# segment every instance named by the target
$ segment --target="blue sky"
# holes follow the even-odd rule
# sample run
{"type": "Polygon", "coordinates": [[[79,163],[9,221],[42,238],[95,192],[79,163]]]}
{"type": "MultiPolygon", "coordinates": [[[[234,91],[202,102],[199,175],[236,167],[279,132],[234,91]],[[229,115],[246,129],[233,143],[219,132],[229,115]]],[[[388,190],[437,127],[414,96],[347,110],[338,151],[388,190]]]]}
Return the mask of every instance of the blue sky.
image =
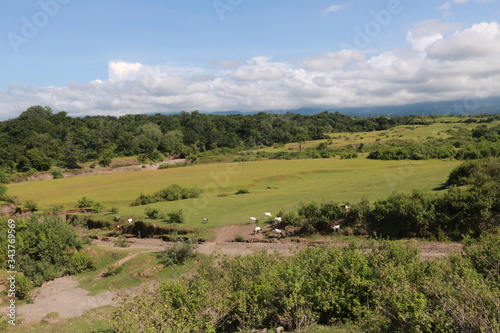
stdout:
{"type": "Polygon", "coordinates": [[[85,115],[166,112],[198,110],[210,111],[231,110],[293,109],[303,107],[339,107],[391,105],[431,101],[463,99],[465,105],[473,105],[475,99],[500,95],[500,25],[500,0],[442,0],[309,1],[217,0],[189,1],[24,0],[0,0],[0,10],[3,14],[0,27],[0,119],[13,118],[29,106],[40,104],[77,116],[85,115]]]}

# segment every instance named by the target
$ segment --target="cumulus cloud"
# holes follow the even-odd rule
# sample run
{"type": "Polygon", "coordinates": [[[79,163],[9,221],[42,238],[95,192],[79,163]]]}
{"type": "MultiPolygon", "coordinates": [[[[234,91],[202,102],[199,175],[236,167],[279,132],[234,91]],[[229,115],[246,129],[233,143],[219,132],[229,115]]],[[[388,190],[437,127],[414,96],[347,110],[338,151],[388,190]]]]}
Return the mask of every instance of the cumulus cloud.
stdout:
{"type": "Polygon", "coordinates": [[[479,23],[459,31],[456,26],[434,20],[416,24],[407,32],[408,46],[369,56],[359,50],[342,50],[313,57],[286,62],[263,56],[255,57],[244,62],[219,60],[213,61],[207,68],[185,64],[151,65],[117,60],[109,62],[108,79],[97,79],[87,83],[72,82],[60,87],[29,87],[14,83],[0,93],[0,119],[14,117],[27,108],[37,104],[50,106],[55,110],[63,110],[74,116],[102,114],[113,115],[132,113],[176,112],[183,110],[198,110],[211,111],[232,110],[249,111],[269,109],[293,109],[303,107],[313,107],[324,108],[393,105],[411,103],[497,96],[500,91],[500,63],[497,56],[500,52],[500,26],[497,22],[479,23]]]}
{"type": "Polygon", "coordinates": [[[344,49],[339,52],[334,53],[330,53],[316,57],[308,58],[302,60],[296,63],[302,67],[308,69],[322,71],[330,71],[335,69],[339,69],[343,67],[347,64],[352,62],[364,60],[365,56],[361,51],[351,50],[344,49]]]}

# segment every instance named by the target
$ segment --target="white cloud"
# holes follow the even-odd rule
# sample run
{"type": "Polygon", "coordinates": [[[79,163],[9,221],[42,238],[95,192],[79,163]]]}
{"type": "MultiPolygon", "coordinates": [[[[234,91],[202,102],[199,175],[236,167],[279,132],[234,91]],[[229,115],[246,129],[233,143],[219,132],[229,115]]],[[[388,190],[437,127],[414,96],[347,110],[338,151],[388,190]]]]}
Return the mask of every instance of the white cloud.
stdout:
{"type": "Polygon", "coordinates": [[[500,95],[500,26],[497,22],[479,23],[462,30],[456,30],[456,26],[434,20],[418,23],[408,31],[408,48],[395,49],[368,57],[361,51],[345,50],[288,62],[276,61],[268,57],[255,57],[244,62],[218,60],[212,62],[212,67],[204,68],[187,64],[176,64],[152,65],[122,61],[109,62],[108,80],[97,79],[87,83],[72,82],[60,87],[31,87],[15,84],[0,92],[0,119],[14,117],[27,108],[37,104],[51,106],[55,111],[63,110],[74,116],[102,114],[117,115],[132,113],[176,112],[183,110],[202,110],[206,111],[233,110],[293,109],[303,107],[317,107],[326,108],[389,105],[493,96],[500,95]]]}
{"type": "Polygon", "coordinates": [[[450,24],[444,23],[436,19],[421,22],[411,27],[407,34],[407,39],[413,47],[413,49],[420,51],[424,51],[428,46],[439,40],[443,40],[443,34],[450,31],[454,30],[458,28],[458,24],[450,24]]]}
{"type": "Polygon", "coordinates": [[[333,5],[324,10],[325,15],[326,14],[338,11],[348,7],[352,5],[354,3],[350,2],[348,3],[337,5],[333,5]]]}
{"type": "Polygon", "coordinates": [[[339,69],[343,67],[347,64],[352,62],[364,60],[364,55],[361,51],[349,50],[345,49],[335,53],[329,53],[321,56],[304,59],[296,63],[304,68],[313,70],[324,71],[330,71],[335,69],[339,69]]]}

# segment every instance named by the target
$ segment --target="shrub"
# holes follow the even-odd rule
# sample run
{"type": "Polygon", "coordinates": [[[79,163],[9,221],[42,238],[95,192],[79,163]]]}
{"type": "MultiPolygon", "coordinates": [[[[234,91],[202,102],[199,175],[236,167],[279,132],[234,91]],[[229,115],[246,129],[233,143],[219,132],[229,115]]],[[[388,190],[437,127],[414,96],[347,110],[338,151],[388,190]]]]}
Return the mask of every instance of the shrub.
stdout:
{"type": "Polygon", "coordinates": [[[372,230],[385,236],[396,237],[426,237],[431,236],[436,229],[435,223],[437,222],[435,212],[436,201],[434,195],[421,191],[415,190],[410,194],[392,194],[386,199],[375,202],[375,206],[370,214],[370,226],[372,230]]]}
{"type": "Polygon", "coordinates": [[[164,201],[174,201],[192,198],[196,198],[201,195],[201,191],[197,187],[191,188],[185,188],[179,185],[175,184],[150,195],[141,194],[132,204],[132,206],[144,205],[147,204],[164,201]]]}
{"type": "Polygon", "coordinates": [[[34,286],[24,274],[17,274],[16,277],[16,297],[17,297],[21,300],[26,300],[29,304],[33,301],[31,294],[32,289],[33,290],[34,286]]]}
{"type": "Polygon", "coordinates": [[[102,203],[98,202],[93,204],[93,208],[95,213],[100,213],[104,209],[104,205],[102,203]]]}
{"type": "Polygon", "coordinates": [[[167,213],[168,219],[170,223],[184,223],[185,221],[185,217],[183,212],[182,209],[177,211],[167,213]]]}
{"type": "Polygon", "coordinates": [[[52,173],[53,179],[59,179],[63,178],[63,176],[62,172],[58,169],[54,170],[52,173]]]}
{"type": "Polygon", "coordinates": [[[159,252],[157,256],[160,262],[166,266],[177,265],[183,264],[187,260],[195,256],[194,249],[196,249],[195,245],[187,243],[179,242],[180,243],[175,243],[163,251],[159,252]]]}
{"type": "Polygon", "coordinates": [[[500,288],[500,228],[495,232],[484,235],[477,240],[468,239],[465,244],[466,244],[464,250],[475,269],[485,277],[487,281],[491,281],[500,288]]]}
{"type": "Polygon", "coordinates": [[[92,206],[94,203],[95,202],[91,199],[84,196],[78,200],[78,202],[76,206],[78,208],[87,208],[92,207],[92,206]]]}
{"type": "Polygon", "coordinates": [[[31,200],[27,200],[24,205],[26,209],[33,212],[38,210],[36,201],[31,200]]]}
{"type": "Polygon", "coordinates": [[[100,159],[98,163],[102,166],[104,167],[108,167],[112,162],[112,158],[109,156],[105,156],[100,159]]]}
{"type": "Polygon", "coordinates": [[[54,205],[50,207],[50,211],[54,214],[56,214],[60,213],[63,209],[63,205],[54,205]]]}
{"type": "Polygon", "coordinates": [[[154,219],[163,219],[166,217],[164,213],[159,210],[160,209],[150,207],[146,207],[145,209],[145,213],[147,217],[147,218],[154,219]]]}
{"type": "Polygon", "coordinates": [[[67,271],[70,274],[75,274],[86,271],[93,270],[96,268],[92,259],[88,253],[82,251],[78,251],[73,254],[69,260],[67,271]]]}
{"type": "Polygon", "coordinates": [[[5,200],[5,199],[7,196],[7,187],[1,184],[0,185],[0,200],[5,200]]]}
{"type": "Polygon", "coordinates": [[[9,184],[10,182],[10,177],[5,173],[1,171],[0,172],[0,184],[9,184]]]}
{"type": "Polygon", "coordinates": [[[110,207],[109,213],[112,214],[118,214],[119,210],[119,208],[115,206],[111,208],[110,207]]]}
{"type": "Polygon", "coordinates": [[[248,189],[240,189],[234,194],[248,194],[250,193],[248,189]]]}
{"type": "MultiPolygon", "coordinates": [[[[16,224],[17,256],[18,270],[23,272],[28,280],[32,281],[35,286],[39,286],[46,281],[56,278],[66,271],[74,252],[80,249],[82,245],[81,241],[77,238],[73,228],[56,217],[47,217],[41,218],[34,215],[30,220],[26,221],[19,220],[16,224]]],[[[7,239],[0,236],[0,247],[8,248],[3,242],[7,239]]]]}

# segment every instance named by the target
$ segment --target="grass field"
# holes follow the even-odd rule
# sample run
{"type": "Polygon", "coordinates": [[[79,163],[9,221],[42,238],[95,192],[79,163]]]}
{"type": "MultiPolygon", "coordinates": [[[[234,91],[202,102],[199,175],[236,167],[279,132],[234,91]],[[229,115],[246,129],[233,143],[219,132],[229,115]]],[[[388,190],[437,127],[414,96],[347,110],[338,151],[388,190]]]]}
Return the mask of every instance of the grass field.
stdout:
{"type": "Polygon", "coordinates": [[[118,215],[144,217],[144,206],[131,207],[130,203],[142,193],[151,194],[172,184],[177,184],[187,187],[196,186],[204,191],[201,198],[170,202],[165,202],[148,205],[167,212],[182,208],[188,219],[185,226],[206,228],[248,222],[248,216],[263,217],[262,213],[268,211],[275,214],[282,209],[291,209],[301,202],[320,201],[332,201],[356,203],[363,197],[374,200],[384,197],[394,191],[405,192],[418,188],[431,190],[440,186],[446,179],[450,171],[461,162],[436,160],[422,161],[379,161],[362,158],[345,160],[333,158],[329,159],[295,160],[273,160],[238,163],[228,163],[201,165],[161,170],[143,171],[61,179],[12,184],[8,185],[9,194],[18,196],[19,201],[34,200],[42,210],[61,203],[65,209],[74,208],[79,198],[85,196],[104,204],[105,208],[119,207],[118,215]],[[235,195],[238,189],[248,189],[250,193],[235,195]],[[202,224],[203,218],[208,218],[210,223],[202,224]]]}
{"type": "MultiPolygon", "coordinates": [[[[445,131],[455,128],[463,128],[470,130],[482,124],[476,123],[469,124],[467,123],[437,123],[428,125],[408,125],[395,127],[384,131],[361,132],[349,133],[351,132],[328,134],[332,139],[332,144],[329,145],[330,148],[336,148],[348,145],[370,144],[378,142],[382,143],[393,139],[404,140],[424,140],[430,137],[437,138],[447,138],[451,136],[445,131]]],[[[280,147],[268,147],[252,151],[255,152],[262,151],[271,152],[276,152],[282,150],[290,150],[299,151],[299,143],[291,143],[280,147]]],[[[312,148],[317,146],[320,142],[325,142],[328,140],[315,140],[302,143],[302,149],[312,148]]],[[[486,125],[489,127],[500,125],[500,121],[494,121],[486,125]]]]}

